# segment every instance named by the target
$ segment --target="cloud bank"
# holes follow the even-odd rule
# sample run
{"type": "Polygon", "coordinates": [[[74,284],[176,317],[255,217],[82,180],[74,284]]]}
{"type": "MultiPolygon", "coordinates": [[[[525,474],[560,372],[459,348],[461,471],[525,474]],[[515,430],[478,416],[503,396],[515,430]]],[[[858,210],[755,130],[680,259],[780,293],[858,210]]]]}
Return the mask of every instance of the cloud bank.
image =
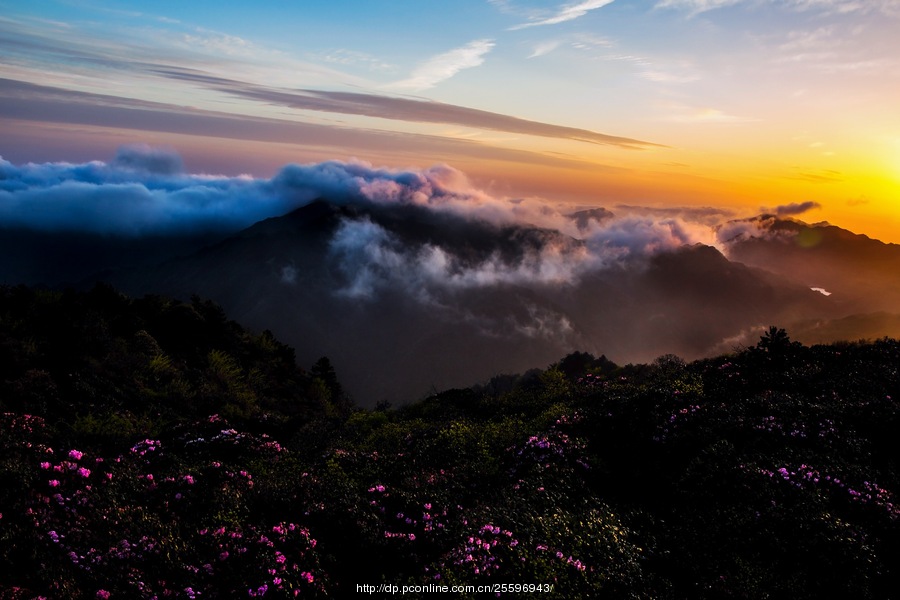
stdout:
{"type": "Polygon", "coordinates": [[[401,170],[379,169],[365,163],[332,161],[302,165],[286,165],[272,178],[235,177],[184,173],[181,157],[174,151],[139,144],[120,147],[113,160],[75,164],[62,162],[16,165],[0,158],[0,220],[7,227],[20,227],[41,231],[80,232],[124,236],[156,235],[204,230],[237,231],[263,219],[283,215],[320,197],[335,203],[367,202],[421,204],[440,210],[458,209],[479,212],[484,219],[510,218],[525,208],[511,205],[505,212],[493,198],[470,186],[462,173],[442,164],[425,170],[401,170]]]}
{"type": "MultiPolygon", "coordinates": [[[[573,282],[585,272],[697,243],[716,244],[707,214],[642,213],[632,210],[618,214],[601,207],[554,206],[540,199],[498,198],[472,185],[463,173],[444,164],[421,170],[396,170],[376,167],[360,162],[329,162],[285,165],[273,178],[233,177],[187,173],[176,151],[137,144],[121,147],[111,162],[16,164],[0,159],[0,220],[3,226],[45,232],[87,233],[128,238],[208,232],[234,233],[266,218],[281,216],[320,198],[338,206],[355,206],[381,218],[346,219],[330,241],[332,254],[348,276],[347,295],[366,297],[393,284],[399,276],[425,290],[438,285],[449,288],[523,284],[554,285],[573,282]],[[404,225],[412,221],[412,210],[418,226],[404,225]]],[[[292,266],[281,274],[286,284],[297,278],[292,266]]]]}

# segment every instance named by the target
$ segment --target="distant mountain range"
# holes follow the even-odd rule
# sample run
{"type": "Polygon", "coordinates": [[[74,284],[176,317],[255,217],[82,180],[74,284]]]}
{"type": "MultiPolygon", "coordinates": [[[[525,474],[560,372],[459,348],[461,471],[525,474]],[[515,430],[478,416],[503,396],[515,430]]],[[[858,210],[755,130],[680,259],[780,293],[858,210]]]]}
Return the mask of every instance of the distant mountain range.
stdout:
{"type": "MultiPolygon", "coordinates": [[[[785,326],[796,340],[814,342],[900,334],[900,248],[832,227],[764,216],[719,227],[720,249],[697,244],[671,251],[625,254],[610,260],[608,249],[554,230],[521,224],[498,224],[413,204],[335,203],[318,200],[280,217],[267,219],[232,235],[129,240],[85,235],[53,236],[16,230],[0,233],[5,256],[0,271],[5,283],[59,283],[102,279],[133,295],[152,293],[185,298],[196,294],[221,304],[230,317],[256,330],[269,329],[296,349],[299,363],[308,365],[324,354],[330,358],[350,394],[361,404],[414,399],[430,391],[480,382],[496,374],[541,367],[576,349],[604,355],[619,363],[647,361],[667,352],[691,359],[754,344],[766,326],[785,326]]],[[[572,214],[579,227],[612,214],[572,214]]]]}

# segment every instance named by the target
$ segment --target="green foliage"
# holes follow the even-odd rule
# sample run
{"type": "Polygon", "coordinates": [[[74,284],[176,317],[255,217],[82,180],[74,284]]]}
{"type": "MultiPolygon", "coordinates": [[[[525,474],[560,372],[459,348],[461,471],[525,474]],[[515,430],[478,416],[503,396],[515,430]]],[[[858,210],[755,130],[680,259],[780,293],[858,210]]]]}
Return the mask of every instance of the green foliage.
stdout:
{"type": "Polygon", "coordinates": [[[220,307],[194,297],[189,304],[150,295],[142,299],[130,299],[103,285],[87,293],[42,291],[19,286],[0,290],[0,410],[41,415],[62,432],[70,430],[77,440],[84,433],[95,443],[155,434],[161,424],[223,412],[236,422],[250,426],[259,421],[292,427],[322,417],[324,404],[307,393],[313,379],[295,364],[293,351],[275,340],[269,332],[254,336],[226,318],[220,307]]]}

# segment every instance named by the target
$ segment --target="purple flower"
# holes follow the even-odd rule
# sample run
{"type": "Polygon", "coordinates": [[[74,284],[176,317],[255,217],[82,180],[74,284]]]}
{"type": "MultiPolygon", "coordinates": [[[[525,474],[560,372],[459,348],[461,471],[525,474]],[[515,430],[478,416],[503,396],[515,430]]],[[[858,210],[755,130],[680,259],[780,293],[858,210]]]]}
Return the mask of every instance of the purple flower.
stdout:
{"type": "Polygon", "coordinates": [[[79,460],[83,457],[83,453],[75,449],[72,449],[68,454],[69,458],[73,460],[79,460]]]}

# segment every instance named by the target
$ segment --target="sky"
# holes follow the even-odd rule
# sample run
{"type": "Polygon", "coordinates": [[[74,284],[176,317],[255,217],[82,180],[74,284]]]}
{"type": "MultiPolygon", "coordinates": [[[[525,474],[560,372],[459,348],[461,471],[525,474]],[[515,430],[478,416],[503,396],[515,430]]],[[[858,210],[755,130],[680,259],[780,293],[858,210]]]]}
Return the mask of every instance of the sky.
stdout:
{"type": "Polygon", "coordinates": [[[178,169],[207,176],[272,178],[289,163],[358,162],[376,169],[425,170],[446,164],[493,197],[572,203],[586,207],[717,208],[739,217],[777,210],[810,222],[826,221],[889,242],[900,243],[900,25],[900,0],[578,0],[568,3],[509,0],[462,0],[453,3],[393,1],[121,1],[43,0],[28,2],[0,0],[0,154],[8,167],[33,163],[61,173],[59,164],[121,163],[121,148],[161,148],[161,157],[177,156],[178,169]]]}

